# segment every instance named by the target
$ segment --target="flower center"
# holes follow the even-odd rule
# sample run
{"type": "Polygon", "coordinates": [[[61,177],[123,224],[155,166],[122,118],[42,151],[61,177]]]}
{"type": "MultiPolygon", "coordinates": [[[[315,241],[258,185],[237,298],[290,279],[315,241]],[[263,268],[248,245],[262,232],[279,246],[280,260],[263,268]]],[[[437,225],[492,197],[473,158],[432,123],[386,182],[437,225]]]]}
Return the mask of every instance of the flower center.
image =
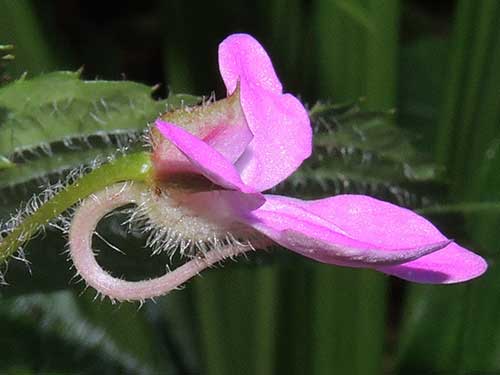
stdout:
{"type": "Polygon", "coordinates": [[[147,245],[152,248],[153,253],[168,252],[173,254],[179,250],[181,256],[192,256],[214,250],[216,251],[223,246],[229,245],[238,246],[250,246],[253,241],[260,240],[262,236],[253,229],[237,221],[229,212],[225,211],[223,202],[217,204],[218,197],[217,186],[213,184],[202,176],[196,175],[173,175],[172,179],[152,189],[143,184],[135,183],[130,186],[129,190],[137,207],[131,220],[132,225],[138,225],[143,231],[148,233],[147,245]]]}

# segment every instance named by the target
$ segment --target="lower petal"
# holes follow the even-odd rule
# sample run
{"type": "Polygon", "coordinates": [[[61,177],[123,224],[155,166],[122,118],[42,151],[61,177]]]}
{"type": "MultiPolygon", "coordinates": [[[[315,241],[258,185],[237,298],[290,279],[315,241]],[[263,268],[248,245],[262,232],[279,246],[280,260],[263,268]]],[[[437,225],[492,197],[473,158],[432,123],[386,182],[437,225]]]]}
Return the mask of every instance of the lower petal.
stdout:
{"type": "Polygon", "coordinates": [[[378,267],[377,270],[409,281],[422,283],[435,284],[449,284],[463,282],[479,276],[485,272],[487,268],[487,263],[483,258],[468,250],[456,244],[452,243],[443,250],[423,257],[416,260],[399,265],[391,266],[378,267]]]}
{"type": "Polygon", "coordinates": [[[487,267],[486,262],[479,256],[449,241],[427,220],[409,210],[370,197],[358,195],[342,195],[314,201],[305,201],[280,196],[266,195],[266,203],[247,218],[248,223],[282,245],[303,255],[323,262],[352,267],[369,267],[410,280],[420,282],[449,283],[463,281],[476,277],[483,273],[487,267]]]}

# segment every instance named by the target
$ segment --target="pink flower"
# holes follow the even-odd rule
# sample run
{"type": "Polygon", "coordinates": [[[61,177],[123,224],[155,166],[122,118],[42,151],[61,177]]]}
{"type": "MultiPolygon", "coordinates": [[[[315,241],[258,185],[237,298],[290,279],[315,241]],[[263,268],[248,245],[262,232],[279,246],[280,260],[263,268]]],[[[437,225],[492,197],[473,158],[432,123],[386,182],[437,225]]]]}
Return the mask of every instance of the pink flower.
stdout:
{"type": "Polygon", "coordinates": [[[219,45],[219,61],[220,71],[229,95],[222,104],[214,103],[210,109],[200,109],[200,116],[192,115],[187,121],[178,114],[179,122],[176,126],[176,115],[167,116],[169,122],[157,119],[156,127],[166,140],[156,140],[153,157],[158,179],[163,181],[180,174],[202,175],[213,184],[191,192],[189,202],[203,215],[208,215],[212,220],[236,222],[241,227],[258,232],[284,247],[318,261],[342,266],[370,268],[411,281],[425,283],[456,283],[474,278],[485,272],[487,265],[484,259],[449,240],[425,219],[409,210],[364,195],[342,195],[311,201],[260,193],[271,188],[292,174],[312,152],[312,132],[307,112],[297,98],[289,94],[284,94],[269,57],[261,45],[251,36],[244,34],[233,34],[219,45]]]}

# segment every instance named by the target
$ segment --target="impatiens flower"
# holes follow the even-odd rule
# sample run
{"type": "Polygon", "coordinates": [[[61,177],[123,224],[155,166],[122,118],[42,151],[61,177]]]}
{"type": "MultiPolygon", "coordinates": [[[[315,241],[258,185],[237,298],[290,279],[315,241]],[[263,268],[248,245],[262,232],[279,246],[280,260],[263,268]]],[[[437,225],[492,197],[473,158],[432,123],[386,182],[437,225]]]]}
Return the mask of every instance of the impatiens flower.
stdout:
{"type": "Polygon", "coordinates": [[[454,283],[480,276],[488,268],[484,259],[443,236],[430,222],[409,210],[364,195],[343,195],[312,201],[306,201],[275,195],[265,195],[261,192],[273,187],[294,172],[311,153],[312,133],[308,115],[302,104],[292,95],[283,93],[282,86],[264,49],[254,38],[245,34],[234,34],[224,40],[219,47],[219,63],[221,74],[228,92],[228,99],[197,110],[193,113],[167,114],[156,122],[156,128],[164,138],[155,137],[154,158],[158,180],[166,184],[186,175],[203,176],[206,180],[205,186],[185,193],[183,198],[193,214],[220,223],[238,223],[236,237],[242,231],[251,229],[286,248],[317,261],[343,266],[370,268],[411,281],[426,283],[454,283]]]}
{"type": "Polygon", "coordinates": [[[167,293],[212,264],[248,251],[267,247],[274,243],[316,261],[341,266],[369,268],[412,281],[426,283],[456,283],[474,278],[485,272],[487,265],[484,259],[443,236],[430,222],[409,210],[364,195],[340,195],[324,199],[309,201],[263,193],[291,175],[312,152],[312,131],[307,111],[294,96],[284,93],[267,53],[255,39],[245,34],[235,34],[224,40],[219,46],[219,66],[228,94],[227,98],[199,106],[165,113],[156,122],[151,132],[151,164],[153,173],[144,180],[117,183],[83,201],[76,211],[69,233],[70,254],[79,275],[100,293],[116,300],[142,300],[167,293]],[[136,216],[142,228],[150,232],[147,242],[155,251],[179,252],[190,257],[186,263],[156,279],[132,282],[113,277],[99,266],[92,251],[92,236],[99,220],[112,210],[131,203],[137,206],[136,216]]]}

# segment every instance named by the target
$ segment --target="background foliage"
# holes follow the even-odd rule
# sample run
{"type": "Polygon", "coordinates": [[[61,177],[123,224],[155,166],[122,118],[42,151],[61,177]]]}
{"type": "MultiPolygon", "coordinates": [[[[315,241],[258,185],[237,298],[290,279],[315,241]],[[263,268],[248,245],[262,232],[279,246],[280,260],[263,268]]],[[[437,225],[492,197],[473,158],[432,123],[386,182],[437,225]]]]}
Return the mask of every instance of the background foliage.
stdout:
{"type": "MultiPolygon", "coordinates": [[[[269,254],[255,255],[207,272],[183,290],[142,306],[93,301],[93,293],[71,282],[60,232],[51,229],[26,249],[29,269],[23,261],[10,262],[6,280],[12,285],[0,288],[1,343],[0,372],[13,374],[54,373],[289,374],[449,374],[500,373],[500,271],[497,265],[499,246],[500,155],[500,33],[496,22],[500,16],[499,1],[319,0],[223,1],[191,3],[178,1],[122,2],[119,7],[95,1],[57,0],[50,2],[0,0],[0,44],[15,44],[15,50],[0,48],[0,56],[15,54],[16,60],[0,59],[0,219],[6,221],[23,200],[41,191],[40,182],[54,181],[79,164],[106,158],[118,147],[136,148],[140,130],[164,108],[198,100],[177,93],[224,96],[216,64],[216,46],[228,33],[243,31],[255,35],[266,47],[287,90],[300,95],[309,104],[316,131],[315,156],[277,190],[302,197],[316,197],[345,192],[367,193],[427,212],[446,233],[486,257],[491,267],[485,277],[464,285],[444,286],[411,285],[370,271],[337,268],[314,263],[278,249],[269,254]],[[57,69],[69,72],[37,76],[57,69]]],[[[116,274],[138,279],[163,273],[167,257],[149,257],[140,236],[125,239],[125,230],[112,220],[101,225],[106,237],[128,252],[126,257],[102,246],[101,263],[116,274]]]]}

